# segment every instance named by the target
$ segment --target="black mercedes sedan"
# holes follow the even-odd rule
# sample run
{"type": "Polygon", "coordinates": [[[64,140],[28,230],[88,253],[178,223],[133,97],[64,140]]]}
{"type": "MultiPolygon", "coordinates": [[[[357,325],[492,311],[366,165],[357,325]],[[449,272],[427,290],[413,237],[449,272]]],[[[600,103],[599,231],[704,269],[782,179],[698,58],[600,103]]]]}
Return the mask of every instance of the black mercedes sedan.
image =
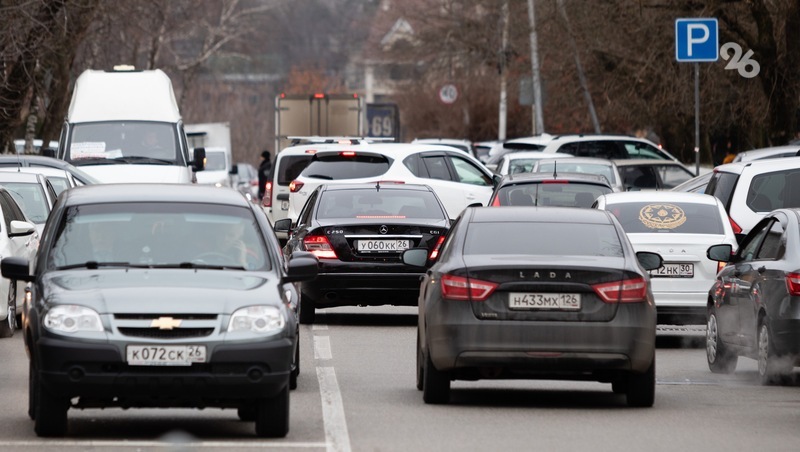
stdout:
{"type": "Polygon", "coordinates": [[[70,408],[213,407],[237,409],[240,419],[254,421],[258,437],[283,437],[289,430],[289,388],[295,384],[299,369],[296,309],[300,298],[296,283],[316,276],[317,260],[311,254],[299,255],[286,264],[264,212],[237,192],[210,187],[151,184],[110,184],[80,187],[63,192],[50,215],[31,270],[27,259],[8,257],[0,262],[3,277],[32,282],[31,299],[23,311],[24,342],[29,354],[29,416],[35,421],[34,430],[38,436],[64,436],[68,431],[68,412],[70,408]]]}
{"type": "MultiPolygon", "coordinates": [[[[445,403],[449,401],[451,380],[506,379],[564,379],[609,382],[614,393],[626,393],[628,406],[648,407],[654,404],[656,312],[648,272],[661,266],[661,255],[648,252],[635,253],[618,221],[608,212],[583,208],[507,207],[507,208],[467,208],[449,232],[437,260],[423,278],[420,287],[417,346],[417,388],[422,389],[425,403],[445,403]],[[501,237],[505,239],[488,241],[485,237],[501,237]]],[[[425,266],[428,250],[411,249],[404,252],[403,261],[410,265],[425,266]]]]}
{"type": "Polygon", "coordinates": [[[757,359],[759,380],[763,384],[782,383],[790,378],[794,366],[800,365],[800,209],[779,209],[765,216],[744,238],[735,254],[731,255],[732,245],[714,245],[707,250],[709,259],[728,263],[718,274],[715,282],[709,292],[708,305],[706,352],[710,371],[717,373],[731,373],[735,370],[739,356],[757,359]]]}
{"type": "Polygon", "coordinates": [[[426,252],[426,263],[431,263],[438,253],[450,225],[450,221],[442,204],[432,189],[425,185],[380,182],[371,184],[322,185],[312,192],[301,211],[296,225],[290,231],[291,219],[275,221],[275,231],[287,231],[290,235],[283,252],[290,257],[298,252],[310,252],[319,258],[320,267],[317,279],[301,283],[302,299],[299,316],[301,323],[314,323],[315,308],[345,306],[373,306],[382,305],[415,306],[418,298],[419,282],[427,264],[417,267],[409,267],[402,262],[401,253],[408,248],[424,248],[426,252]]]}

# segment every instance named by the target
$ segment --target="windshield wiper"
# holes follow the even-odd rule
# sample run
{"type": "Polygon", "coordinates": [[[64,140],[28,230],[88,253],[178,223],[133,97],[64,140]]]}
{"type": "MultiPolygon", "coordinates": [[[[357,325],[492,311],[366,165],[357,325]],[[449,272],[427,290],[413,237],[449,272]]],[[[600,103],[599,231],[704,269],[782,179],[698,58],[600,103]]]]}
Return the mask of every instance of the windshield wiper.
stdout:
{"type": "Polygon", "coordinates": [[[89,261],[85,261],[87,262],[73,264],[57,267],[54,269],[59,270],[64,270],[78,268],[96,269],[102,267],[110,267],[133,268],[145,268],[148,266],[144,265],[132,264],[128,262],[107,262],[89,261]]]}
{"type": "Polygon", "coordinates": [[[151,268],[164,268],[168,269],[172,268],[195,269],[202,269],[225,270],[247,270],[242,266],[228,265],[210,264],[187,262],[182,262],[177,264],[157,264],[148,266],[151,268]]]}
{"type": "Polygon", "coordinates": [[[141,164],[147,164],[156,163],[161,164],[172,165],[176,162],[171,160],[165,159],[156,158],[141,156],[128,156],[124,157],[118,157],[111,160],[124,163],[141,164]]]}
{"type": "Polygon", "coordinates": [[[328,180],[333,180],[333,177],[326,175],[315,174],[311,175],[307,175],[306,177],[323,179],[328,180]]]}
{"type": "Polygon", "coordinates": [[[70,163],[76,166],[108,165],[119,164],[127,163],[127,162],[116,160],[118,159],[108,159],[100,157],[93,157],[91,158],[85,158],[73,159],[70,163]]]}

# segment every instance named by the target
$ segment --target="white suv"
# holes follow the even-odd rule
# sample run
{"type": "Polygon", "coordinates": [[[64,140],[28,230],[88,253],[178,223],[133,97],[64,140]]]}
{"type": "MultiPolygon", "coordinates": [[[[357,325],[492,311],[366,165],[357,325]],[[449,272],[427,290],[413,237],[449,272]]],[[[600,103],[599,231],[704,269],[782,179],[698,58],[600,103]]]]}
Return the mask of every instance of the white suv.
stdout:
{"type": "Polygon", "coordinates": [[[450,218],[456,218],[465,207],[475,204],[486,205],[493,191],[495,183],[493,176],[478,160],[464,152],[448,146],[395,143],[354,145],[345,149],[317,151],[306,168],[290,185],[288,217],[295,222],[309,195],[318,186],[324,184],[391,182],[428,185],[433,189],[444,205],[450,218]]]}
{"type": "Polygon", "coordinates": [[[765,215],[773,210],[781,208],[800,207],[800,158],[796,157],[783,158],[725,164],[716,167],[704,193],[714,195],[722,202],[728,214],[735,233],[739,239],[748,233],[765,215]]]}
{"type": "Polygon", "coordinates": [[[565,153],[580,157],[596,157],[608,159],[650,159],[679,161],[677,159],[654,143],[645,139],[622,135],[560,135],[552,138],[545,146],[542,152],[549,153],[565,153]]]}

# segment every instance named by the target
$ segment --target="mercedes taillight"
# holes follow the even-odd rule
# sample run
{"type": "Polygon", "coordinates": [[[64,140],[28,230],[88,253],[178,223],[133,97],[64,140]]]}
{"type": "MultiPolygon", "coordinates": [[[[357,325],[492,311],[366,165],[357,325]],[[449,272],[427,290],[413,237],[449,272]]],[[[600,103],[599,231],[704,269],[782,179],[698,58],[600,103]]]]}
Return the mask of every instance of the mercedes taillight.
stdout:
{"type": "Polygon", "coordinates": [[[434,260],[438,257],[440,249],[445,239],[445,236],[439,236],[434,246],[434,247],[430,253],[428,259],[430,260],[434,260]]]}
{"type": "Polygon", "coordinates": [[[305,249],[321,259],[336,259],[337,256],[327,237],[323,235],[308,235],[303,240],[303,242],[305,249]]]}
{"type": "Polygon", "coordinates": [[[442,276],[440,283],[443,298],[453,300],[480,301],[485,301],[494,291],[497,288],[498,284],[491,282],[446,274],[442,276]]]}
{"type": "Polygon", "coordinates": [[[591,286],[597,294],[604,302],[609,303],[622,302],[620,303],[638,302],[642,302],[646,301],[647,287],[647,282],[642,278],[635,278],[626,280],[597,284],[591,286]]]}

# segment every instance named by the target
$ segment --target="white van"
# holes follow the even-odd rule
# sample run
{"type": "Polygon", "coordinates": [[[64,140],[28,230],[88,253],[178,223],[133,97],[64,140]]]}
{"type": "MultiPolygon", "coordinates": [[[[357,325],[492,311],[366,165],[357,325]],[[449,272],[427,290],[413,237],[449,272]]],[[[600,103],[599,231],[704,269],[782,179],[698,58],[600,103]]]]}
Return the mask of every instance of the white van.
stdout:
{"type": "Polygon", "coordinates": [[[169,77],[161,69],[139,71],[125,67],[114,71],[86,70],[76,80],[68,115],[62,128],[57,157],[80,168],[103,183],[128,182],[172,183],[193,183],[194,172],[203,170],[205,152],[202,147],[195,150],[195,161],[191,160],[182,121],[169,77]]]}
{"type": "Polygon", "coordinates": [[[206,157],[204,170],[196,175],[196,180],[198,184],[214,185],[218,187],[231,187],[232,157],[230,149],[222,147],[205,147],[205,154],[206,157]]]}

